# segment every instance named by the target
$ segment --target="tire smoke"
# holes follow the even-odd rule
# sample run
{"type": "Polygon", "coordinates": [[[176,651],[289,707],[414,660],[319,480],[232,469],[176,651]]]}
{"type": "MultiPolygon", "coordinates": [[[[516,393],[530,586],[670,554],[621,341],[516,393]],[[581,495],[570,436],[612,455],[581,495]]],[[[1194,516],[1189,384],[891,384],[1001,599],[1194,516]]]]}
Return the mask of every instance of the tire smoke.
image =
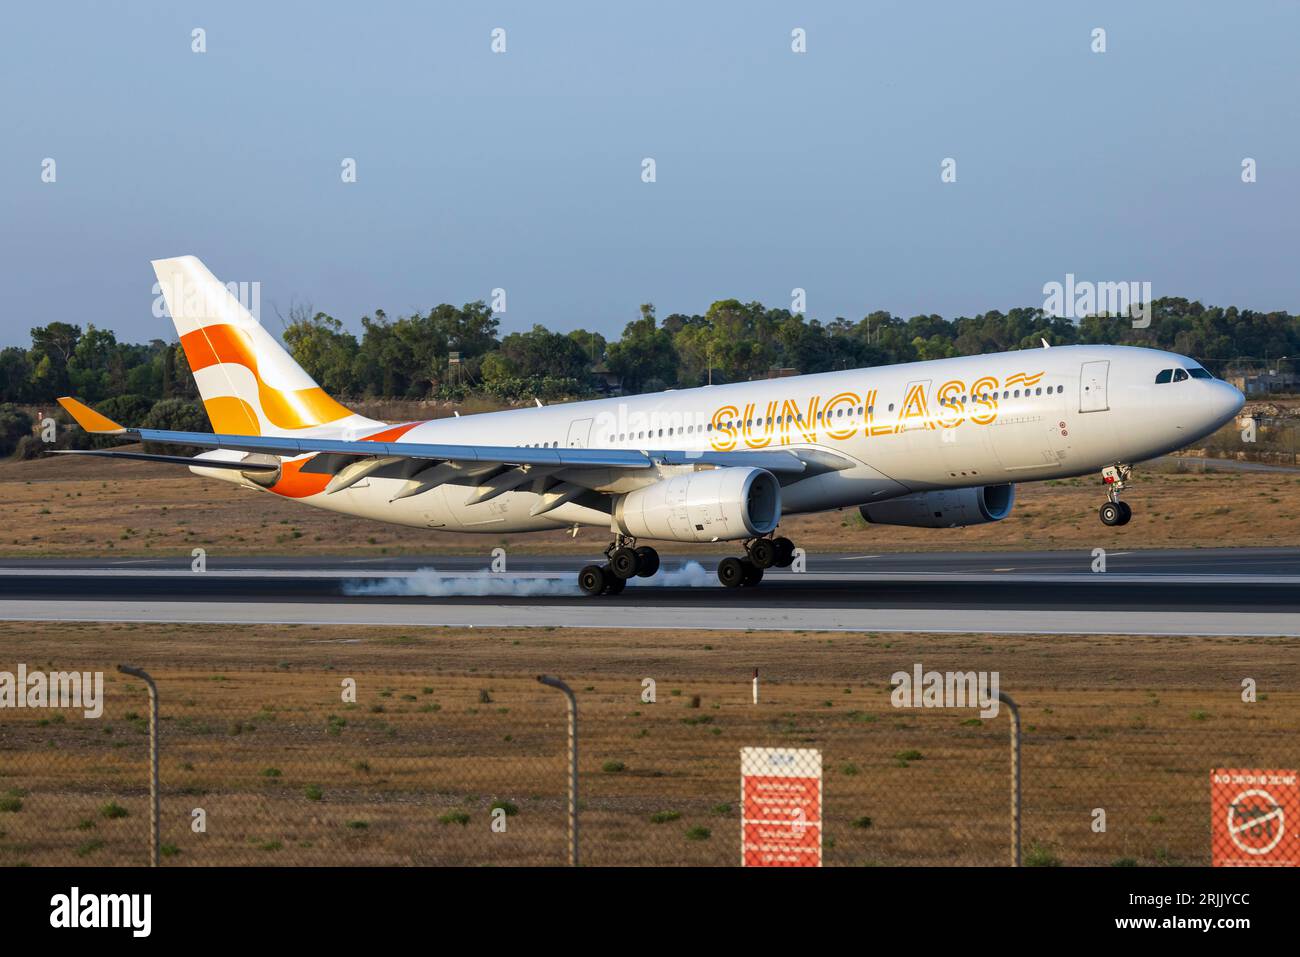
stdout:
{"type": "MultiPolygon", "coordinates": [[[[569,597],[582,595],[574,575],[555,578],[535,575],[512,575],[487,572],[452,574],[442,574],[435,567],[417,569],[410,574],[376,579],[353,579],[342,582],[343,594],[350,596],[434,597],[569,597]]],[[[717,579],[697,561],[690,561],[677,568],[663,569],[651,579],[632,578],[627,585],[638,587],[680,587],[693,588],[718,586],[717,579]]]]}

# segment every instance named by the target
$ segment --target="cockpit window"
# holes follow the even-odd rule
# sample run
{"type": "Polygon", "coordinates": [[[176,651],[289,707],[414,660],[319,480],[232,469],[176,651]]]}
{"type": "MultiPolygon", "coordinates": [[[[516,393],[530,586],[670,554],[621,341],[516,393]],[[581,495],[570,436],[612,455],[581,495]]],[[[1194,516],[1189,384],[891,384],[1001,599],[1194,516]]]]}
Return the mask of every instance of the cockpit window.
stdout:
{"type": "Polygon", "coordinates": [[[1179,368],[1173,369],[1173,381],[1176,382],[1185,381],[1189,378],[1188,373],[1185,369],[1179,368]]]}
{"type": "Polygon", "coordinates": [[[1171,382],[1173,373],[1173,369],[1167,369],[1159,372],[1155,379],[1155,384],[1165,384],[1171,382]]]}
{"type": "Polygon", "coordinates": [[[1213,377],[1208,371],[1201,367],[1193,367],[1187,370],[1191,377],[1197,379],[1213,379],[1213,377]]]}

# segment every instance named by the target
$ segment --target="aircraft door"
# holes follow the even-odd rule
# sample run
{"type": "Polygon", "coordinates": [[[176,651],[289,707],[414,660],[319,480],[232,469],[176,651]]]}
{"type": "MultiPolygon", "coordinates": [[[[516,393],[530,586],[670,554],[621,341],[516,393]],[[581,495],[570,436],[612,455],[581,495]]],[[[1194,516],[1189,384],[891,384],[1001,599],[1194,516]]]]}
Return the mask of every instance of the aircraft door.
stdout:
{"type": "Polygon", "coordinates": [[[923,476],[942,471],[945,449],[942,444],[944,437],[937,425],[937,415],[932,407],[934,400],[931,379],[909,381],[904,388],[902,405],[897,414],[896,434],[900,435],[894,440],[902,454],[904,467],[909,475],[923,476]]]}
{"type": "Polygon", "coordinates": [[[1079,411],[1083,413],[1108,410],[1107,388],[1109,360],[1098,360],[1083,363],[1081,368],[1080,383],[1080,402],[1079,411]]]}
{"type": "Polygon", "coordinates": [[[593,421],[592,417],[573,421],[570,425],[566,442],[566,448],[589,448],[589,439],[593,421]]]}

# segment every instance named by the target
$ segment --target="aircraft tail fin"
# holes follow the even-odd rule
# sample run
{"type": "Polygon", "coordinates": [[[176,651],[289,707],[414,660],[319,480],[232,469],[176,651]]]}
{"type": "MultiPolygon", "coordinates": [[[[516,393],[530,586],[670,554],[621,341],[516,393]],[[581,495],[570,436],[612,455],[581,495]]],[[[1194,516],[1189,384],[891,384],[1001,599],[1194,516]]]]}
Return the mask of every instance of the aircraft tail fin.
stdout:
{"type": "Polygon", "coordinates": [[[380,424],[352,412],[325,393],[228,288],[194,256],[155,260],[152,264],[213,429],[222,434],[285,436],[311,430],[311,434],[380,424]]]}

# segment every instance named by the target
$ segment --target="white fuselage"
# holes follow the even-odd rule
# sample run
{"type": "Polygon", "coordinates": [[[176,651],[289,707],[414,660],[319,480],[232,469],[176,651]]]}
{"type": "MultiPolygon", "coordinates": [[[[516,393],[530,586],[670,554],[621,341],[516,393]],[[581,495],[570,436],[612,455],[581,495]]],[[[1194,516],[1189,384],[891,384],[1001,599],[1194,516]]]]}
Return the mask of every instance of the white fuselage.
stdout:
{"type": "MultiPolygon", "coordinates": [[[[921,491],[1036,481],[1091,473],[1111,464],[1137,462],[1179,449],[1221,427],[1241,409],[1242,395],[1228,384],[1202,376],[1158,384],[1162,369],[1200,369],[1192,359],[1166,352],[1119,346],[1065,346],[756,381],[434,420],[411,425],[387,441],[505,446],[538,446],[662,450],[819,449],[839,457],[847,467],[782,481],[781,512],[788,514],[862,505],[921,491]]],[[[526,487],[471,505],[472,487],[451,483],[393,502],[404,480],[369,478],[331,495],[310,482],[281,480],[272,490],[330,510],[406,525],[485,533],[543,530],[577,524],[610,526],[609,514],[574,502],[532,517],[539,496],[526,487]]],[[[603,491],[615,496],[656,477],[610,474],[603,491]]],[[[249,483],[237,474],[197,469],[202,474],[249,483]]],[[[376,429],[339,432],[341,438],[362,439],[376,429]]]]}

